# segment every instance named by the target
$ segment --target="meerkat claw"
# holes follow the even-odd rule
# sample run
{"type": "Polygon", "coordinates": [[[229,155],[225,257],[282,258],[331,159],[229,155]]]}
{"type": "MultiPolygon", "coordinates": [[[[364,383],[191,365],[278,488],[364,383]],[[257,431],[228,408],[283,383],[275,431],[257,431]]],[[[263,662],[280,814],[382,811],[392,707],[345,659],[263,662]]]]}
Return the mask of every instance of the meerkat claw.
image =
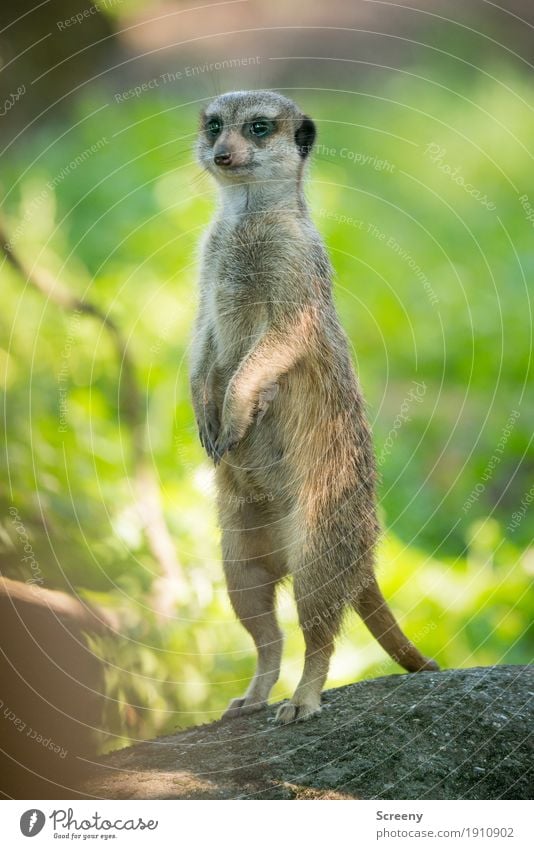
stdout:
{"type": "Polygon", "coordinates": [[[299,705],[292,702],[286,702],[279,706],[275,719],[276,723],[282,725],[305,721],[314,715],[318,715],[321,711],[321,704],[316,704],[306,703],[299,705]]]}
{"type": "Polygon", "coordinates": [[[224,719],[228,718],[228,719],[250,714],[263,710],[266,706],[266,702],[248,701],[246,697],[232,699],[222,717],[224,719]]]}
{"type": "Polygon", "coordinates": [[[281,705],[278,709],[275,718],[275,723],[277,724],[284,725],[289,724],[295,721],[297,717],[297,713],[298,709],[296,705],[292,704],[290,701],[281,705]]]}
{"type": "Polygon", "coordinates": [[[217,439],[213,448],[213,455],[216,466],[218,465],[224,456],[232,451],[238,444],[239,440],[228,437],[225,439],[217,439]]]}

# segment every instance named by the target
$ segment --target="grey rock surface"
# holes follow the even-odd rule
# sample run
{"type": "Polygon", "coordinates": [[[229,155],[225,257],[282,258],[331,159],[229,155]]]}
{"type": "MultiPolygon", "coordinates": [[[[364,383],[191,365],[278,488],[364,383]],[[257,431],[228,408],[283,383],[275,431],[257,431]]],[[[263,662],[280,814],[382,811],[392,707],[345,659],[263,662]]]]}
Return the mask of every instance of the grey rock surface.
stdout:
{"type": "Polygon", "coordinates": [[[83,790],[87,796],[100,798],[177,799],[350,799],[531,799],[534,788],[534,748],[532,743],[534,692],[533,667],[499,666],[383,677],[324,692],[322,714],[308,721],[283,727],[274,726],[275,708],[243,718],[223,720],[130,747],[102,758],[83,790]]]}

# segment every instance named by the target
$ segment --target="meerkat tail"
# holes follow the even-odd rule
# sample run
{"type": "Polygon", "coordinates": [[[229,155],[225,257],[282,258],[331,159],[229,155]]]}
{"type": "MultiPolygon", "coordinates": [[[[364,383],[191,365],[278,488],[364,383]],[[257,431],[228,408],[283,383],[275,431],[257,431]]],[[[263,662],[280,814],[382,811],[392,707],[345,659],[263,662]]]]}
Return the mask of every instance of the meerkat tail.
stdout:
{"type": "Polygon", "coordinates": [[[410,672],[425,671],[435,671],[440,668],[436,662],[423,656],[402,631],[382,594],[373,574],[367,576],[365,584],[354,604],[355,609],[371,633],[388,654],[405,669],[410,672]]]}

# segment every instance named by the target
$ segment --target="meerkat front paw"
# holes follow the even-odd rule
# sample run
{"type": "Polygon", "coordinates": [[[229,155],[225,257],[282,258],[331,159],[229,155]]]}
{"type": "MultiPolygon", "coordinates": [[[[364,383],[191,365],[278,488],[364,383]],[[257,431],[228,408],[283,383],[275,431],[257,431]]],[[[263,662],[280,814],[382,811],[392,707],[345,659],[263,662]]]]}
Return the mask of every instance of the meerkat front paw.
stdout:
{"type": "Polygon", "coordinates": [[[296,721],[300,722],[305,721],[313,716],[318,715],[321,711],[321,706],[320,701],[306,702],[298,704],[291,701],[283,703],[278,709],[275,719],[276,724],[289,724],[296,721]]]}
{"type": "Polygon", "coordinates": [[[215,406],[204,406],[201,420],[197,420],[200,443],[205,450],[209,457],[214,457],[214,447],[218,438],[220,430],[220,422],[218,412],[215,406]]]}
{"type": "Polygon", "coordinates": [[[232,451],[239,443],[242,437],[230,430],[230,431],[223,429],[214,443],[212,456],[216,466],[219,464],[224,455],[232,451]]]}
{"type": "Polygon", "coordinates": [[[241,698],[235,698],[231,700],[222,718],[234,718],[263,710],[267,706],[265,701],[251,701],[244,697],[241,698]]]}

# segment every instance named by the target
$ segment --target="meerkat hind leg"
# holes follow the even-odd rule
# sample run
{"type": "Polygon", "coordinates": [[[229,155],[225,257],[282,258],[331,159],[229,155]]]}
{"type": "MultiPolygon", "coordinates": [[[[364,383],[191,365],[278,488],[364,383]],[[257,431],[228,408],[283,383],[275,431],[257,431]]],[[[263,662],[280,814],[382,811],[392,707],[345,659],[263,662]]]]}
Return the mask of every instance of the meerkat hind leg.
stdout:
{"type": "Polygon", "coordinates": [[[321,712],[321,693],[328,674],[329,665],[334,646],[333,639],[325,644],[324,638],[317,643],[309,633],[305,632],[306,646],[304,669],[300,682],[291,700],[282,704],[279,708],[276,715],[276,723],[286,724],[296,721],[303,721],[321,712]]]}
{"type": "Polygon", "coordinates": [[[277,623],[274,607],[276,580],[271,572],[258,561],[225,563],[225,569],[228,591],[232,605],[242,624],[251,635],[255,643],[258,655],[256,672],[244,696],[231,701],[223,717],[234,717],[258,711],[265,707],[271,690],[279,676],[283,642],[282,633],[277,623]]]}
{"type": "Polygon", "coordinates": [[[321,693],[328,674],[330,659],[334,649],[334,640],[339,628],[339,615],[331,612],[328,617],[317,613],[320,608],[314,600],[315,595],[320,601],[322,590],[320,585],[314,594],[311,581],[302,574],[296,574],[294,580],[295,594],[300,622],[305,641],[305,656],[303,672],[299,683],[291,700],[282,704],[277,711],[276,722],[286,724],[295,721],[303,721],[321,712],[321,693]]]}

